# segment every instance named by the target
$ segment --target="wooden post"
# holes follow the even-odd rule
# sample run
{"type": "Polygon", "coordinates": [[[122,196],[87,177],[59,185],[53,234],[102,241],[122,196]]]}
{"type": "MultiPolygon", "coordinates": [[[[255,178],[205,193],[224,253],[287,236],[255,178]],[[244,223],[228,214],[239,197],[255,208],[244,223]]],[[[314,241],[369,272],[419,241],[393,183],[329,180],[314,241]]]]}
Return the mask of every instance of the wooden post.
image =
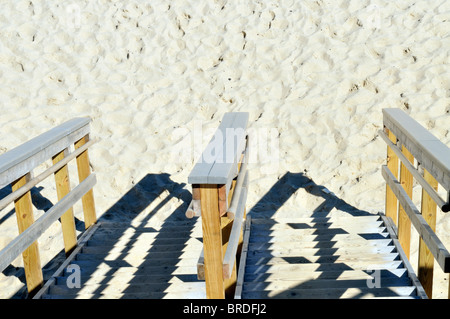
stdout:
{"type": "Polygon", "coordinates": [[[204,255],[204,264],[206,291],[206,295],[208,299],[225,299],[225,290],[223,276],[223,264],[222,241],[221,219],[219,211],[218,190],[218,185],[202,184],[200,186],[201,209],[204,255]]]}
{"type": "MultiPolygon", "coordinates": [[[[411,226],[411,222],[406,213],[404,209],[400,206],[398,218],[398,233],[399,241],[408,259],[409,259],[410,255],[410,246],[411,226]]],[[[400,167],[400,182],[405,191],[411,199],[412,197],[413,176],[402,163],[400,167]]],[[[410,152],[402,145],[402,152],[409,161],[414,165],[414,158],[410,152]]]]}
{"type": "MultiPolygon", "coordinates": [[[[398,201],[395,195],[392,191],[388,185],[386,185],[386,199],[385,210],[386,216],[391,218],[396,226],[398,224],[398,201]]],[[[398,157],[392,149],[387,145],[387,166],[394,176],[398,179],[398,171],[399,161],[398,157]]],[[[392,132],[385,128],[386,133],[391,141],[395,144],[397,143],[396,137],[392,132]]]]}
{"type": "MultiPolygon", "coordinates": [[[[94,198],[93,194],[93,190],[91,188],[82,198],[82,202],[84,214],[85,224],[85,229],[87,229],[97,221],[96,216],[94,198]]],[[[90,175],[90,171],[88,151],[86,150],[80,154],[77,158],[78,174],[80,183],[86,178],[90,175]]],[[[87,135],[75,143],[75,149],[79,148],[89,141],[89,135],[87,135]]]]}
{"type": "MultiPolygon", "coordinates": [[[[32,296],[43,284],[43,277],[38,246],[37,240],[22,253],[26,280],[28,292],[32,296]]],[[[14,202],[19,233],[21,233],[34,223],[33,209],[30,190],[14,202]]],[[[12,183],[12,191],[15,191],[27,183],[31,178],[31,174],[28,173],[12,183]]]]}
{"type": "MultiPolygon", "coordinates": [[[[433,278],[434,257],[422,239],[420,237],[419,245],[418,268],[418,277],[427,294],[430,299],[432,298],[433,278]]],[[[421,215],[435,233],[436,227],[436,211],[437,205],[434,201],[424,189],[422,189],[421,215]]],[[[438,183],[434,177],[426,170],[424,170],[424,178],[430,186],[437,190],[438,186],[438,183]]]]}
{"type": "MultiPolygon", "coordinates": [[[[77,245],[77,240],[75,223],[73,211],[71,207],[68,211],[61,216],[61,222],[64,244],[67,257],[77,245]]],[[[63,167],[54,173],[56,185],[58,200],[60,200],[70,192],[70,185],[69,174],[67,165],[64,165],[63,167]]],[[[63,159],[67,155],[68,151],[66,148],[65,150],[61,152],[53,157],[53,164],[55,164],[63,159]]]]}

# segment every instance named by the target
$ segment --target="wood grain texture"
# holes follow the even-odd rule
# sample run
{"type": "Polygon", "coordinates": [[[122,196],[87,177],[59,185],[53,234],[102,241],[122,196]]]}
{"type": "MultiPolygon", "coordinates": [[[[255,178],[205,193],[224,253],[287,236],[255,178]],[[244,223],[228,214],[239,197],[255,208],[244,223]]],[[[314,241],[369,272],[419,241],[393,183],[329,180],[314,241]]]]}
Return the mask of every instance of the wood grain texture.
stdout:
{"type": "MultiPolygon", "coordinates": [[[[422,238],[419,242],[418,271],[418,277],[427,294],[428,298],[432,299],[434,264],[434,258],[431,252],[426,245],[422,238]]],[[[437,206],[435,202],[425,190],[422,190],[421,213],[423,217],[433,231],[436,232],[436,218],[437,206]]],[[[438,187],[438,183],[430,173],[426,170],[424,170],[424,178],[436,191],[438,187]]]]}
{"type": "MultiPolygon", "coordinates": [[[[39,250],[37,240],[29,245],[22,253],[28,292],[31,294],[41,288],[43,284],[43,278],[39,250]]],[[[15,201],[15,207],[19,233],[22,233],[31,226],[34,222],[33,210],[31,197],[31,193],[28,192],[15,201]]],[[[31,174],[29,173],[12,183],[12,190],[13,192],[27,183],[31,178],[31,174]]]]}
{"type": "MultiPolygon", "coordinates": [[[[71,207],[68,211],[61,216],[61,224],[64,244],[66,255],[69,255],[74,248],[76,247],[77,243],[77,239],[75,223],[73,208],[71,207]]],[[[55,180],[58,200],[60,200],[70,192],[70,186],[69,171],[67,165],[64,165],[63,167],[54,173],[55,180]]],[[[64,159],[68,152],[68,149],[65,150],[56,155],[52,158],[53,164],[55,164],[64,159]]]]}
{"type": "MultiPolygon", "coordinates": [[[[398,217],[398,234],[399,240],[407,257],[409,260],[410,254],[411,222],[404,208],[400,205],[398,217]]],[[[402,162],[400,168],[400,182],[405,191],[408,196],[412,199],[413,177],[412,175],[402,162]]],[[[414,158],[410,152],[402,145],[402,151],[405,156],[410,162],[410,163],[414,163],[414,158]]]]}
{"type": "MultiPolygon", "coordinates": [[[[91,189],[84,195],[82,199],[82,203],[84,214],[85,229],[87,229],[91,226],[96,223],[97,220],[96,215],[94,198],[93,194],[93,190],[91,189]]],[[[78,174],[80,183],[85,179],[91,174],[89,163],[88,149],[77,157],[78,174]]],[[[85,144],[89,141],[89,135],[86,135],[75,143],[75,149],[77,149],[85,144]]]]}
{"type": "Polygon", "coordinates": [[[201,205],[202,223],[204,263],[204,270],[207,299],[225,299],[225,289],[222,277],[222,262],[223,258],[222,249],[222,237],[221,218],[219,214],[218,193],[217,185],[201,184],[200,187],[201,205]]]}
{"type": "MultiPolygon", "coordinates": [[[[389,185],[386,185],[386,199],[385,210],[386,216],[391,218],[394,221],[395,225],[398,225],[398,203],[397,199],[395,195],[390,188],[389,185]]],[[[391,171],[396,178],[398,178],[399,159],[393,150],[388,146],[387,149],[387,166],[391,171]]],[[[392,143],[396,144],[397,141],[396,138],[392,132],[386,129],[388,136],[392,143]]]]}

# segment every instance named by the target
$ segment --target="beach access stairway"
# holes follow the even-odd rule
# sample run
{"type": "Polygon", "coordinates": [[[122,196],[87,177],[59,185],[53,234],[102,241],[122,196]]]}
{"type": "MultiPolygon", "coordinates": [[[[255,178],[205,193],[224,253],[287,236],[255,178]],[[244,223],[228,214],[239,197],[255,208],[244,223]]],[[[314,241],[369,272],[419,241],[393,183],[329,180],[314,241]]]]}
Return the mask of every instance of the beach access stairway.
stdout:
{"type": "Polygon", "coordinates": [[[95,175],[90,172],[87,148],[94,143],[89,137],[89,118],[74,119],[0,156],[0,188],[12,183],[12,193],[0,200],[1,209],[13,201],[21,234],[0,251],[0,268],[1,272],[22,252],[29,295],[36,299],[83,298],[94,299],[145,298],[208,299],[321,298],[329,299],[348,298],[392,298],[423,299],[432,297],[433,268],[435,261],[445,273],[450,273],[450,254],[435,233],[436,209],[449,212],[450,168],[450,150],[400,109],[384,109],[383,114],[384,131],[378,132],[388,145],[387,165],[383,165],[381,174],[386,181],[386,211],[375,215],[358,209],[350,210],[314,211],[309,217],[302,211],[280,212],[270,207],[246,212],[246,199],[250,185],[248,168],[252,136],[247,132],[248,112],[226,112],[213,137],[187,178],[192,187],[192,198],[185,213],[175,212],[165,220],[159,222],[146,218],[130,222],[116,222],[96,218],[92,189],[96,181],[95,175]],[[59,220],[62,227],[66,256],[52,276],[43,279],[37,240],[50,225],[59,220]],[[35,222],[33,217],[30,189],[49,175],[55,175],[59,201],[35,222]],[[418,274],[409,262],[411,225],[420,235],[418,274]],[[72,207],[79,199],[83,204],[85,231],[76,237],[72,207]],[[79,185],[71,190],[66,165],[72,158],[78,161],[79,185]],[[422,187],[421,211],[412,202],[412,178],[422,187]],[[33,176],[32,170],[49,157],[55,164],[37,176],[33,176]]]}

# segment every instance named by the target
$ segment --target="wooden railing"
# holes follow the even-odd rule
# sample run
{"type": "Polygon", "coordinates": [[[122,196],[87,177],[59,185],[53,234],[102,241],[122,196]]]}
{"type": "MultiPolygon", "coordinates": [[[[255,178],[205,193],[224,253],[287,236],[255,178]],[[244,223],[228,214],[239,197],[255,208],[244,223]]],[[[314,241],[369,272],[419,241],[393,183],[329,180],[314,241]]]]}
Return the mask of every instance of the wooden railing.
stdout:
{"type": "Polygon", "coordinates": [[[43,284],[43,276],[37,239],[60,217],[66,256],[77,246],[77,239],[73,209],[74,203],[81,199],[83,208],[85,225],[86,229],[97,222],[92,188],[96,182],[95,174],[91,174],[89,163],[88,148],[95,142],[89,139],[90,127],[90,118],[75,118],[56,127],[1,155],[0,156],[0,189],[11,184],[12,192],[0,200],[0,211],[14,201],[16,217],[20,234],[0,251],[0,272],[7,268],[22,252],[27,288],[31,297],[43,284]],[[31,189],[53,173],[55,178],[58,201],[39,218],[35,222],[31,197],[31,189]],[[69,170],[67,165],[72,159],[76,159],[79,183],[74,189],[70,190],[69,170]],[[51,158],[53,165],[37,176],[33,177],[33,169],[51,158]]]}
{"type": "MultiPolygon", "coordinates": [[[[387,165],[382,166],[382,174],[387,183],[386,190],[386,217],[390,218],[398,228],[398,239],[408,259],[410,252],[411,222],[420,236],[418,262],[418,277],[429,298],[432,298],[434,258],[445,273],[450,273],[450,254],[436,234],[436,224],[437,206],[444,212],[450,211],[450,149],[419,124],[400,109],[383,109],[383,118],[384,132],[380,130],[380,135],[388,145],[387,152],[387,165]],[[422,186],[421,208],[420,212],[412,201],[413,187],[413,177],[422,186]],[[438,184],[442,187],[445,194],[446,200],[438,193],[438,184]],[[417,168],[414,166],[417,161],[417,168]]],[[[449,299],[450,297],[450,284],[449,286],[449,299]]]]}
{"type": "Polygon", "coordinates": [[[193,200],[186,213],[188,218],[201,215],[203,239],[203,249],[198,264],[198,278],[205,280],[207,298],[214,299],[233,298],[236,286],[237,274],[236,260],[238,259],[243,239],[243,226],[246,215],[245,205],[247,196],[248,180],[247,164],[249,156],[247,128],[248,118],[248,113],[240,112],[233,112],[225,114],[219,127],[190,174],[187,181],[192,185],[193,200]]]}

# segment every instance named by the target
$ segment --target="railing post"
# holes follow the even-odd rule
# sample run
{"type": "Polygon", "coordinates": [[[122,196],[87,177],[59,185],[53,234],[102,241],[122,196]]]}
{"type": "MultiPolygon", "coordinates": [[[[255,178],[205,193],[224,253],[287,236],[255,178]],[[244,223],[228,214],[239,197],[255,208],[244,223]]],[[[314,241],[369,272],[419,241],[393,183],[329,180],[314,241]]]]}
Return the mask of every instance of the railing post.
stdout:
{"type": "MultiPolygon", "coordinates": [[[[96,216],[94,198],[93,194],[93,190],[91,188],[82,198],[82,203],[84,214],[85,225],[85,229],[87,229],[97,221],[96,216]]],[[[77,161],[79,181],[80,183],[90,175],[90,170],[89,161],[88,150],[86,150],[77,157],[76,161],[77,161]]],[[[75,143],[75,149],[79,148],[89,141],[89,135],[87,135],[75,143]]]]}
{"type": "Polygon", "coordinates": [[[219,198],[218,185],[210,184],[200,184],[200,194],[202,225],[203,239],[204,255],[204,265],[206,292],[207,299],[225,299],[225,289],[223,277],[223,267],[222,236],[221,219],[219,209],[219,198]]]}
{"type": "MultiPolygon", "coordinates": [[[[403,207],[400,205],[398,217],[398,233],[399,241],[408,259],[409,259],[410,255],[410,246],[411,226],[411,222],[403,207]]],[[[412,199],[412,195],[413,177],[412,175],[402,162],[400,168],[400,182],[408,196],[412,199]]],[[[402,152],[409,161],[414,165],[414,158],[404,145],[402,145],[402,152]]]]}
{"type": "MultiPolygon", "coordinates": [[[[37,240],[22,253],[27,287],[29,294],[32,295],[43,285],[43,277],[39,252],[37,240]]],[[[24,231],[34,223],[33,209],[30,190],[15,201],[14,200],[19,233],[24,231]]],[[[12,191],[15,191],[27,183],[31,178],[31,174],[28,173],[12,183],[12,191]]]]}
{"type": "MultiPolygon", "coordinates": [[[[65,214],[61,216],[61,222],[64,244],[66,255],[69,255],[71,251],[75,248],[77,244],[77,240],[75,223],[73,211],[71,207],[65,214]]],[[[70,192],[70,182],[68,168],[66,164],[63,167],[54,173],[58,200],[60,200],[70,192]]],[[[65,150],[52,157],[53,165],[64,159],[68,151],[67,147],[65,150]]]]}
{"type": "MultiPolygon", "coordinates": [[[[386,201],[385,208],[386,216],[392,219],[395,225],[398,225],[398,202],[396,197],[388,185],[386,185],[386,201]]],[[[387,145],[387,166],[394,176],[398,179],[398,171],[399,161],[398,157],[392,149],[387,145]]],[[[396,137],[391,131],[386,128],[385,131],[391,141],[395,144],[397,143],[396,137]]]]}
{"type": "MultiPolygon", "coordinates": [[[[418,268],[418,277],[427,294],[430,299],[432,298],[434,257],[422,239],[421,237],[419,243],[418,268]]],[[[435,202],[424,189],[422,189],[421,210],[422,216],[434,232],[436,231],[436,214],[437,206],[435,202]]],[[[437,190],[438,188],[438,183],[434,177],[425,169],[424,172],[424,178],[430,186],[437,190]]]]}
{"type": "MultiPolygon", "coordinates": [[[[233,220],[231,220],[226,216],[221,217],[222,239],[222,256],[225,256],[233,224],[233,220]]],[[[233,299],[236,286],[237,275],[236,272],[236,263],[234,263],[233,269],[230,278],[224,279],[225,298],[229,299],[233,299]]],[[[223,277],[223,271],[222,274],[223,277]]]]}

